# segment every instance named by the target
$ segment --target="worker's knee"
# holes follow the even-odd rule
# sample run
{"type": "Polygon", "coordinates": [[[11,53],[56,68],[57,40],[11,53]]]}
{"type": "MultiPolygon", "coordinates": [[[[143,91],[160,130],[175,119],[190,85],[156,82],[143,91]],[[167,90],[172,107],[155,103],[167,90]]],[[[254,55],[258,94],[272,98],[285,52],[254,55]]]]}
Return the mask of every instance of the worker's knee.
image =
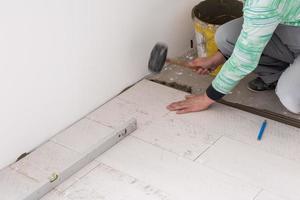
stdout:
{"type": "Polygon", "coordinates": [[[215,40],[218,48],[222,51],[222,49],[223,49],[228,45],[227,42],[228,35],[226,31],[227,29],[227,24],[223,24],[225,25],[221,25],[217,30],[215,36],[215,40]]]}
{"type": "Polygon", "coordinates": [[[277,88],[276,89],[276,93],[280,100],[283,105],[290,111],[297,114],[300,114],[300,94],[299,90],[300,86],[300,81],[299,77],[300,71],[300,55],[295,61],[281,76],[278,82],[277,88]]]}
{"type": "Polygon", "coordinates": [[[234,47],[242,28],[243,18],[238,18],[222,25],[217,29],[215,36],[215,40],[217,45],[219,49],[225,56],[229,56],[232,54],[234,47]]]}

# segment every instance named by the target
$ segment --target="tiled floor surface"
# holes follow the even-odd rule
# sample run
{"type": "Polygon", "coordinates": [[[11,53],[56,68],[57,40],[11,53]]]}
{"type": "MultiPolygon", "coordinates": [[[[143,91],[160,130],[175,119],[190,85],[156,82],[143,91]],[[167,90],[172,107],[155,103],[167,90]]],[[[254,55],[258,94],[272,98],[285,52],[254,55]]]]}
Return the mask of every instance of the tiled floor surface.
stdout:
{"type": "MultiPolygon", "coordinates": [[[[247,89],[248,82],[256,78],[256,74],[251,74],[244,78],[235,88],[232,93],[229,94],[224,97],[225,101],[251,107],[260,110],[270,111],[277,114],[281,115],[284,117],[289,117],[300,121],[300,115],[294,114],[288,111],[281,103],[274,90],[270,91],[256,92],[251,91],[247,89]]],[[[214,77],[210,76],[202,76],[197,74],[189,69],[174,65],[167,65],[161,73],[152,75],[148,77],[151,80],[162,82],[173,85],[175,83],[182,85],[186,87],[190,87],[192,91],[191,92],[195,94],[203,94],[211,83],[214,77]]]]}
{"type": "MultiPolygon", "coordinates": [[[[217,104],[207,111],[184,115],[178,115],[168,112],[165,107],[168,103],[182,99],[187,94],[146,80],[143,80],[127,91],[101,107],[63,134],[52,139],[53,143],[44,148],[54,148],[55,145],[66,144],[74,153],[68,151],[68,158],[60,158],[72,160],[79,153],[83,152],[88,148],[82,140],[93,143],[93,138],[98,137],[97,130],[113,130],[121,123],[135,117],[138,121],[138,130],[105,153],[44,197],[42,200],[168,200],[300,200],[300,130],[274,121],[268,121],[268,126],[262,141],[258,142],[256,138],[263,118],[225,106],[217,104]],[[68,134],[73,134],[74,141],[66,140],[68,134]]],[[[42,177],[42,172],[36,169],[36,177],[42,177]]],[[[12,166],[10,170],[21,171],[18,167],[12,166]]],[[[56,161],[53,165],[59,165],[60,161],[56,161]]],[[[30,183],[23,183],[30,188],[30,183]]],[[[27,173],[24,168],[22,173],[27,173]]],[[[57,153],[61,152],[58,148],[57,153]]]]}

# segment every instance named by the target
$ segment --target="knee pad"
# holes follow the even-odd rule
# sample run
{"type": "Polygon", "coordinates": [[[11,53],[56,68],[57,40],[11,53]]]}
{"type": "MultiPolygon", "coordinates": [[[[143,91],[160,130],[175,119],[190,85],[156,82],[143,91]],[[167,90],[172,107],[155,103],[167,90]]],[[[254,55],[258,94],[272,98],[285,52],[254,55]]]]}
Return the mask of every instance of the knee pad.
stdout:
{"type": "Polygon", "coordinates": [[[276,93],[280,100],[283,105],[291,112],[298,114],[300,114],[300,56],[298,56],[298,57],[290,67],[286,69],[286,70],[281,76],[278,82],[276,90],[276,93]]]}

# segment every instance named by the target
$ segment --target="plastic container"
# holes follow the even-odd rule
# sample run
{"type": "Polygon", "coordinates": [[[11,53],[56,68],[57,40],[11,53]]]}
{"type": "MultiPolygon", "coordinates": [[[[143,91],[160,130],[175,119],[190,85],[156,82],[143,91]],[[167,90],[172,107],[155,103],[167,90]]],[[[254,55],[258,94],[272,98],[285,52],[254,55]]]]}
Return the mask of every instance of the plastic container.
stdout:
{"type": "MultiPolygon", "coordinates": [[[[243,8],[243,2],[236,0],[207,0],[203,1],[193,8],[192,12],[192,16],[194,23],[196,44],[197,52],[199,57],[208,57],[214,55],[218,50],[215,40],[215,34],[219,26],[234,19],[241,17],[243,14],[242,10],[243,8]]],[[[220,71],[221,67],[220,65],[215,71],[210,74],[215,75],[220,71]]]]}

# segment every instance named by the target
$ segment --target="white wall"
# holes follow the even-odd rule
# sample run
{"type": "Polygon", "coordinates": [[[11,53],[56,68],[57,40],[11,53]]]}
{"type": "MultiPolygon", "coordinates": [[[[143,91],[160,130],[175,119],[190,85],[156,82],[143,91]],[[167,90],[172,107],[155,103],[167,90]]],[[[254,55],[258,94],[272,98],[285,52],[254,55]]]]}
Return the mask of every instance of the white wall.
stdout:
{"type": "Polygon", "coordinates": [[[193,32],[190,17],[191,8],[199,1],[193,0],[121,0],[117,1],[91,0],[2,0],[0,4],[0,109],[0,168],[5,166],[12,162],[21,154],[31,150],[58,132],[82,117],[115,95],[127,86],[135,82],[147,74],[147,63],[150,51],[156,41],[166,41],[169,45],[171,55],[179,54],[188,47],[193,32]]]}

